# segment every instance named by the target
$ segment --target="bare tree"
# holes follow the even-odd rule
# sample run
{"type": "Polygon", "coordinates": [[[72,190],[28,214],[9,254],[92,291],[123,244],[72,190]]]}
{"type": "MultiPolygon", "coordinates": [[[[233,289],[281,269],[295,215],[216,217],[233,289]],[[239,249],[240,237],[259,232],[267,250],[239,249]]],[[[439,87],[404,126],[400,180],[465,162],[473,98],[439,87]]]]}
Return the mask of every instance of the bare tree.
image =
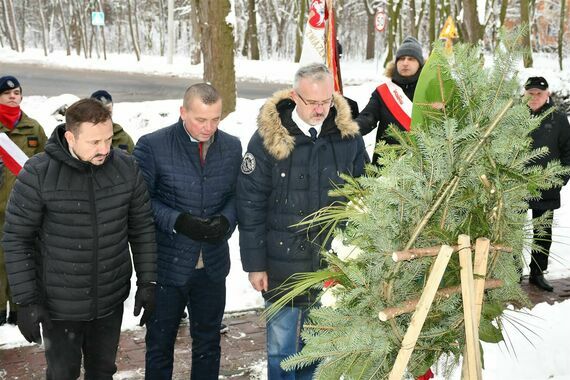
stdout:
{"type": "Polygon", "coordinates": [[[44,11],[43,1],[41,0],[37,0],[38,6],[38,12],[40,17],[41,25],[41,32],[43,45],[44,55],[48,57],[47,38],[47,34],[45,18],[44,11]]]}
{"type": "Polygon", "coordinates": [[[191,36],[192,40],[191,43],[190,54],[191,64],[194,65],[199,64],[201,61],[202,52],[200,44],[200,27],[198,19],[198,7],[197,0],[191,0],[190,18],[191,30],[192,31],[191,36]]]}
{"type": "Polygon", "coordinates": [[[6,14],[5,16],[7,21],[6,22],[7,28],[10,34],[11,45],[13,50],[20,51],[18,39],[18,35],[17,30],[15,19],[15,13],[13,4],[12,0],[4,0],[4,7],[6,14]]]}
{"type": "Polygon", "coordinates": [[[135,29],[139,29],[133,25],[133,14],[131,4],[131,0],[127,0],[127,6],[129,27],[133,46],[133,49],[136,55],[137,59],[137,61],[140,61],[140,54],[141,56],[140,49],[138,39],[138,33],[136,33],[135,29]]]}
{"type": "Polygon", "coordinates": [[[230,9],[230,5],[229,0],[219,0],[215,1],[203,0],[197,0],[199,12],[199,18],[201,30],[201,46],[204,58],[204,70],[203,77],[204,81],[209,82],[219,91],[222,97],[223,107],[223,117],[235,110],[236,102],[236,92],[234,62],[234,46],[233,27],[225,21],[230,9]]]}
{"type": "MultiPolygon", "coordinates": [[[[523,57],[523,61],[524,67],[532,67],[533,63],[532,52],[530,37],[530,32],[531,28],[529,26],[529,32],[524,35],[522,39],[523,57]]],[[[528,0],[520,0],[520,7],[521,23],[524,25],[530,25],[529,10],[529,4],[528,0]]]]}
{"type": "Polygon", "coordinates": [[[248,24],[247,28],[248,32],[248,38],[246,42],[249,47],[250,59],[255,60],[259,60],[260,57],[259,52],[259,44],[257,30],[257,22],[255,4],[255,0],[248,0],[248,6],[247,4],[248,12],[248,24]]]}
{"type": "Polygon", "coordinates": [[[303,40],[303,36],[305,25],[305,18],[307,10],[307,4],[306,0],[300,0],[299,2],[297,24],[295,36],[295,51],[294,62],[299,62],[302,51],[303,40]]]}
{"type": "Polygon", "coordinates": [[[58,8],[57,9],[61,18],[61,27],[63,31],[65,42],[66,48],[66,52],[68,56],[71,55],[70,43],[68,31],[66,26],[68,23],[65,17],[63,7],[61,1],[62,0],[56,0],[54,6],[58,8]]]}
{"type": "Polygon", "coordinates": [[[479,21],[478,15],[477,4],[477,0],[463,0],[463,5],[464,19],[462,25],[464,41],[474,44],[478,43],[482,37],[483,32],[483,28],[479,21]]]}
{"type": "Polygon", "coordinates": [[[563,69],[563,54],[564,38],[563,40],[564,32],[565,21],[566,7],[566,0],[560,0],[560,15],[558,37],[558,55],[559,67],[562,72],[563,69]]]}

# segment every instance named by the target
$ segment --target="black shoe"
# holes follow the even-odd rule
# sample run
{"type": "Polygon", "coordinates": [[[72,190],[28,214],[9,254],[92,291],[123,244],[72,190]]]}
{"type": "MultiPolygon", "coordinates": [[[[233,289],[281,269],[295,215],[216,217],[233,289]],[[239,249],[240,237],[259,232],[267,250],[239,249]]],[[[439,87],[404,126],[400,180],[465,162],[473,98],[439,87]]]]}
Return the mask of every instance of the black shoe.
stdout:
{"type": "Polygon", "coordinates": [[[0,311],[0,326],[4,325],[7,321],[6,316],[6,310],[2,311],[0,311]]]}
{"type": "Polygon", "coordinates": [[[229,331],[229,327],[226,324],[222,323],[221,322],[220,330],[220,334],[224,334],[228,332],[229,331]]]}
{"type": "Polygon", "coordinates": [[[7,320],[8,324],[15,325],[17,324],[17,313],[16,311],[12,311],[10,312],[9,313],[8,318],[7,320]]]}
{"type": "Polygon", "coordinates": [[[530,275],[529,278],[529,283],[533,284],[544,291],[553,292],[553,286],[545,279],[543,274],[538,274],[540,275],[530,275]]]}

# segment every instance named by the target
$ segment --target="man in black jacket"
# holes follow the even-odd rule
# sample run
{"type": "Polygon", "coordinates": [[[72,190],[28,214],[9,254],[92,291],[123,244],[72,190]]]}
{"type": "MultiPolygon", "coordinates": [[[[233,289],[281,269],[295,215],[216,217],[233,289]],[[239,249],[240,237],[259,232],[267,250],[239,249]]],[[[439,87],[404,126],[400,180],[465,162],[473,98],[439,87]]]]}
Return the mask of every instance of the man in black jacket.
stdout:
{"type": "Polygon", "coordinates": [[[135,297],[135,316],[144,308],[140,324],[144,324],[153,311],[156,276],[156,243],[150,200],[143,177],[132,158],[120,150],[111,150],[113,128],[110,113],[102,103],[93,99],[83,99],[70,106],[66,113],[66,123],[57,127],[46,144],[45,151],[29,159],[19,173],[7,207],[3,244],[6,254],[6,266],[14,300],[19,306],[18,327],[28,342],[41,343],[40,322],[46,344],[47,380],[78,379],[83,355],[86,379],[111,379],[117,368],[115,364],[123,312],[123,302],[129,295],[132,271],[130,246],[137,276],[137,291],[135,297]]]}
{"type": "MultiPolygon", "coordinates": [[[[542,191],[540,199],[532,200],[529,203],[533,219],[538,218],[550,211],[545,230],[534,228],[534,247],[531,257],[529,282],[546,291],[553,292],[553,287],[544,277],[543,272],[547,270],[549,253],[552,240],[552,230],[553,210],[560,208],[560,186],[542,191]],[[539,238],[540,230],[545,231],[539,238]]],[[[548,147],[548,153],[534,160],[532,164],[544,167],[552,160],[559,160],[562,165],[570,166],[570,125],[566,114],[556,110],[543,118],[540,126],[531,133],[533,149],[548,147]]],[[[530,77],[525,84],[525,93],[529,98],[528,105],[532,114],[539,117],[550,111],[554,106],[551,99],[547,81],[542,77],[530,77]]],[[[565,177],[564,183],[568,183],[568,177],[565,177]]]]}
{"type": "MultiPolygon", "coordinates": [[[[249,275],[249,280],[255,289],[262,292],[268,305],[279,296],[279,286],[294,273],[316,271],[321,267],[320,247],[326,243],[318,228],[312,228],[308,231],[294,226],[312,213],[332,203],[334,199],[329,196],[329,191],[342,182],[339,174],[361,175],[368,160],[357,124],[352,120],[350,108],[343,96],[333,93],[333,80],[328,68],[320,63],[302,67],[297,71],[293,88],[275,93],[263,106],[258,117],[258,128],[250,140],[247,152],[244,156],[238,181],[237,198],[241,256],[243,268],[249,275]]],[[[293,372],[285,372],[280,367],[280,362],[301,349],[300,332],[307,309],[315,300],[312,294],[304,294],[267,321],[268,379],[311,379],[314,368],[310,367],[293,372]]]]}
{"type": "MultiPolygon", "coordinates": [[[[412,102],[415,90],[424,61],[421,44],[415,38],[410,36],[404,40],[396,52],[395,61],[388,64],[385,71],[385,75],[389,80],[379,85],[371,95],[369,102],[356,119],[362,135],[366,135],[377,127],[376,142],[384,140],[388,143],[395,143],[395,141],[385,134],[390,124],[394,124],[403,131],[410,129],[412,102]]],[[[378,155],[374,153],[372,163],[377,164],[378,155]]]]}

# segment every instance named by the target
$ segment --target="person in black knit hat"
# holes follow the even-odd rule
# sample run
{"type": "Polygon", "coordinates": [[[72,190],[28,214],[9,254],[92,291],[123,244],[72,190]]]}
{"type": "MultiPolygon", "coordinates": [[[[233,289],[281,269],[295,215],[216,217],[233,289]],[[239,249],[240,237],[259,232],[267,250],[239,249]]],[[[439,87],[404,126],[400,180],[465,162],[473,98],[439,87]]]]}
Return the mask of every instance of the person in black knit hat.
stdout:
{"type": "MultiPolygon", "coordinates": [[[[379,86],[371,95],[369,102],[356,119],[362,135],[366,135],[377,127],[376,142],[383,139],[388,143],[396,143],[385,134],[389,125],[394,124],[403,130],[409,130],[409,121],[404,121],[411,116],[411,104],[420,73],[424,63],[422,47],[416,38],[410,36],[405,38],[396,52],[395,61],[388,64],[385,71],[385,76],[390,79],[379,86]],[[406,116],[406,109],[410,115],[406,116]]],[[[375,165],[379,157],[375,153],[372,161],[375,165]]]]}

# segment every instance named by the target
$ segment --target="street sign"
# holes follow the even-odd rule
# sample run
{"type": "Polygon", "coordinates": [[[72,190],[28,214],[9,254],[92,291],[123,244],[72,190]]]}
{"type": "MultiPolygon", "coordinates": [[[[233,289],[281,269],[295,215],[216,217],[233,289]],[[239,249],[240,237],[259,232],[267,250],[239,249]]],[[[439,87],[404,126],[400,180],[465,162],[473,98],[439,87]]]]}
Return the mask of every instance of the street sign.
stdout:
{"type": "Polygon", "coordinates": [[[91,19],[92,25],[95,26],[103,26],[105,25],[105,21],[104,12],[92,12],[91,19]]]}
{"type": "Polygon", "coordinates": [[[375,28],[378,32],[382,32],[385,30],[387,22],[387,17],[384,11],[379,11],[376,13],[375,20],[375,28]]]}

